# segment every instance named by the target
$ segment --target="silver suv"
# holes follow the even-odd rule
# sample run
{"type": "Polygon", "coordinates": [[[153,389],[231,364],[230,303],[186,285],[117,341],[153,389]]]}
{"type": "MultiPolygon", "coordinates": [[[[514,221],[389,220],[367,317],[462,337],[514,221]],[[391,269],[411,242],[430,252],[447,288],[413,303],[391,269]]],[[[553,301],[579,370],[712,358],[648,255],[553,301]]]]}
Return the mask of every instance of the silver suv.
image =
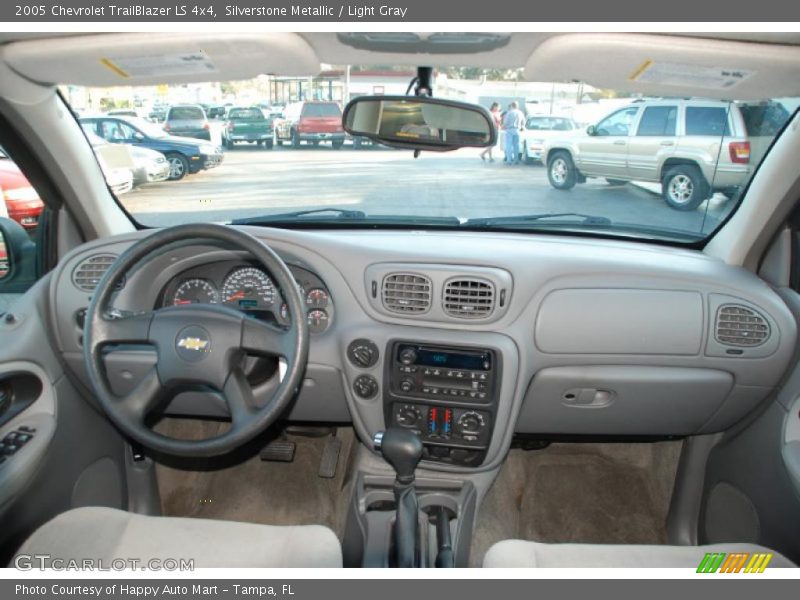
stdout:
{"type": "Polygon", "coordinates": [[[584,183],[588,177],[602,177],[612,184],[640,181],[661,183],[663,197],[668,204],[677,210],[692,210],[717,191],[732,197],[747,180],[750,172],[750,145],[744,120],[737,105],[723,101],[674,99],[638,101],[613,112],[594,125],[589,126],[584,134],[548,140],[545,149],[545,162],[550,183],[555,189],[569,190],[577,183],[584,183]]]}

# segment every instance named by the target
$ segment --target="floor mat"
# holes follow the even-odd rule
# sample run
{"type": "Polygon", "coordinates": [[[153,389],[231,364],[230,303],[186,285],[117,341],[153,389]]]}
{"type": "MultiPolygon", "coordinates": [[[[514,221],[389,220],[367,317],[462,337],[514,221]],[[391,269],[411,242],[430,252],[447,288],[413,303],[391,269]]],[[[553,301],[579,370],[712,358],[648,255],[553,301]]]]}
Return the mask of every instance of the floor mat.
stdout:
{"type": "Polygon", "coordinates": [[[660,442],[649,444],[554,444],[544,450],[532,451],[512,450],[480,509],[471,551],[471,566],[479,566],[485,553],[491,545],[504,539],[524,539],[545,542],[656,544],[666,543],[666,518],[680,452],[680,442],[660,442]]]}
{"type": "MultiPolygon", "coordinates": [[[[279,525],[319,524],[328,526],[341,537],[344,526],[348,482],[346,474],[354,437],[352,429],[342,428],[337,430],[337,437],[342,443],[335,477],[331,479],[318,477],[320,462],[327,437],[311,437],[289,434],[286,439],[296,443],[295,457],[292,463],[262,461],[257,454],[245,460],[219,468],[203,463],[195,463],[188,470],[184,464],[179,468],[158,464],[157,471],[163,514],[167,516],[197,517],[279,525]]],[[[201,433],[200,437],[207,437],[217,425],[200,422],[188,425],[184,422],[168,425],[174,437],[187,437],[187,428],[201,433]]]]}

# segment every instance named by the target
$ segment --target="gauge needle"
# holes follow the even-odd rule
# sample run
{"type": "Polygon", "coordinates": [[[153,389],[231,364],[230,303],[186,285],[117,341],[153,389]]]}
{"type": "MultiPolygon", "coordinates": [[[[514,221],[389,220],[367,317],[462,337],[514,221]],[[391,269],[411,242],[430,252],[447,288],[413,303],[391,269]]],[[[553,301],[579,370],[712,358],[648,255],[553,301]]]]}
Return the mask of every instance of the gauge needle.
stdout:
{"type": "Polygon", "coordinates": [[[174,303],[174,305],[183,305],[189,304],[193,303],[189,300],[175,300],[174,303]]]}
{"type": "Polygon", "coordinates": [[[245,297],[245,292],[241,291],[239,291],[234,294],[228,297],[226,301],[229,302],[235,300],[241,299],[245,297]]]}

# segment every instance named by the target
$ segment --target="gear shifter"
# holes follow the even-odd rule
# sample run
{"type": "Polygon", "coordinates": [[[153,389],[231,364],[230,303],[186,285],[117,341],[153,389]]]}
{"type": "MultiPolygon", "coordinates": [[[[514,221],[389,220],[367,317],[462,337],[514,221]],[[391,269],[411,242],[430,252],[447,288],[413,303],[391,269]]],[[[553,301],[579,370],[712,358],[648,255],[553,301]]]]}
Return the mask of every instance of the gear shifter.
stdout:
{"type": "Polygon", "coordinates": [[[396,507],[395,534],[395,566],[402,568],[416,567],[419,563],[419,509],[415,486],[415,470],[422,456],[423,446],[420,438],[408,429],[391,427],[384,432],[378,432],[373,440],[376,450],[380,451],[385,460],[393,467],[396,473],[394,492],[396,507]]]}

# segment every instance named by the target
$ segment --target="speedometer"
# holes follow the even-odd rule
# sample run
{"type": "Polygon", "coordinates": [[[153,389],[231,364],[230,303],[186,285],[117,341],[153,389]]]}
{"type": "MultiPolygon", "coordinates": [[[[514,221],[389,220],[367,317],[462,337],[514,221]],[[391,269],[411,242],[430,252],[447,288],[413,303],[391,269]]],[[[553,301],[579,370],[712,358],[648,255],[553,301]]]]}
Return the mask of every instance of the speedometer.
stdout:
{"type": "Polygon", "coordinates": [[[218,292],[215,286],[207,280],[198,278],[184,280],[176,289],[172,297],[172,304],[176,306],[192,304],[216,304],[219,299],[218,292]]]}
{"type": "Polygon", "coordinates": [[[252,267],[243,267],[235,270],[224,281],[222,291],[222,298],[223,302],[244,310],[253,310],[266,308],[273,304],[275,296],[275,288],[269,276],[259,269],[252,267]]]}

